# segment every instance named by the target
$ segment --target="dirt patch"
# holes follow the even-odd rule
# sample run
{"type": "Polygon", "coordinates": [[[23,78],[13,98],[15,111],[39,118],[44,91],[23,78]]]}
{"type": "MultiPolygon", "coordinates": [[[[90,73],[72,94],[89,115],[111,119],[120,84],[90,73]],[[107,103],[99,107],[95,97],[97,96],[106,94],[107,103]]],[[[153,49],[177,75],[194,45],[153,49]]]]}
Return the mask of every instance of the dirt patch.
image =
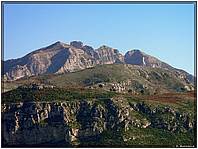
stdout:
{"type": "Polygon", "coordinates": [[[192,92],[178,93],[167,93],[156,95],[151,95],[138,97],[144,100],[149,100],[161,102],[170,103],[175,103],[180,102],[186,100],[195,100],[196,98],[196,92],[194,91],[190,91],[192,92]]]}

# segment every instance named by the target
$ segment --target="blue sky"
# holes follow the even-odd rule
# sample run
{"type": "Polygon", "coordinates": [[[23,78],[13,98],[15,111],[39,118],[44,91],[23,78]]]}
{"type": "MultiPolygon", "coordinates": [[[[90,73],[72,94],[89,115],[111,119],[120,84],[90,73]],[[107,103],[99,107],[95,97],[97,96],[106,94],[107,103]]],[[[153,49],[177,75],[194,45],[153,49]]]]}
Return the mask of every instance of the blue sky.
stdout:
{"type": "Polygon", "coordinates": [[[37,49],[51,44],[57,41],[60,41],[68,43],[74,40],[80,40],[85,44],[90,45],[96,48],[104,44],[118,49],[123,55],[127,50],[139,49],[146,53],[154,56],[168,63],[177,68],[183,69],[192,74],[194,73],[194,4],[4,4],[4,60],[21,57],[30,52],[37,49]]]}

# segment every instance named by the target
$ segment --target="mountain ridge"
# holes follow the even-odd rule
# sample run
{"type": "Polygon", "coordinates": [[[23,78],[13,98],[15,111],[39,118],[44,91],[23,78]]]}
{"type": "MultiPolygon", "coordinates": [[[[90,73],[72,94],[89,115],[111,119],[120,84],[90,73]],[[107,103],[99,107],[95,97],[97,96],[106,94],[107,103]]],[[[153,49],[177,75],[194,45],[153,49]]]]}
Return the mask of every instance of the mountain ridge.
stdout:
{"type": "Polygon", "coordinates": [[[149,67],[154,67],[167,69],[180,72],[179,73],[185,74],[189,81],[192,82],[194,81],[194,77],[190,74],[183,70],[177,69],[166,63],[159,60],[159,59],[149,55],[143,52],[138,49],[131,50],[125,53],[125,55],[121,54],[118,49],[110,47],[106,45],[103,45],[96,49],[88,45],[84,44],[80,41],[73,41],[69,44],[59,41],[58,41],[50,45],[31,52],[20,58],[8,60],[4,61],[3,76],[5,80],[16,80],[20,78],[30,76],[53,73],[57,74],[71,72],[88,68],[93,67],[97,65],[112,64],[128,64],[144,66],[149,67]]]}

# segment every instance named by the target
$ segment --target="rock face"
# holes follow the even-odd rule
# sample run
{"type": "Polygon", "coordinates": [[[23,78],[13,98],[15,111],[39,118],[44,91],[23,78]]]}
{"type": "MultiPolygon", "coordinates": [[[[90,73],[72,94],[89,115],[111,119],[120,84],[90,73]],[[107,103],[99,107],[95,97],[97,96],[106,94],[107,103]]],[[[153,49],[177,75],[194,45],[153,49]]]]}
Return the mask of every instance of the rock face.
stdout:
{"type": "Polygon", "coordinates": [[[9,60],[3,62],[3,71],[2,75],[5,80],[16,80],[20,78],[30,76],[44,74],[54,74],[61,73],[72,72],[88,68],[93,67],[97,65],[110,64],[123,64],[123,63],[142,66],[162,68],[177,71],[179,75],[184,75],[192,82],[194,81],[194,77],[186,72],[185,71],[176,69],[154,57],[148,55],[144,53],[139,50],[135,50],[129,51],[123,56],[118,50],[104,45],[95,50],[91,46],[85,45],[79,41],[72,41],[69,45],[61,42],[57,42],[49,46],[32,52],[21,58],[9,60]]]}
{"type": "Polygon", "coordinates": [[[102,46],[95,51],[98,53],[99,57],[99,63],[102,64],[109,64],[120,63],[124,63],[124,59],[122,55],[122,53],[121,55],[117,49],[115,49],[111,48],[104,45],[102,46]]]}
{"type": "Polygon", "coordinates": [[[18,59],[10,60],[4,62],[4,74],[7,78],[9,80],[14,80],[27,76],[42,74],[49,73],[54,73],[58,71],[67,60],[70,54],[69,47],[69,45],[59,42],[57,42],[45,48],[40,49],[28,54],[27,55],[23,57],[18,59]]]}
{"type": "Polygon", "coordinates": [[[42,102],[37,103],[35,102],[29,102],[6,105],[5,103],[2,107],[4,109],[2,110],[3,118],[2,116],[3,124],[3,135],[4,145],[16,146],[25,145],[40,145],[44,144],[51,145],[47,143],[64,142],[62,143],[66,145],[71,145],[75,141],[96,140],[104,130],[113,129],[117,130],[119,125],[123,120],[119,121],[119,117],[117,115],[118,111],[117,107],[113,104],[111,100],[107,100],[104,106],[89,102],[85,101],[68,103],[66,102],[50,102],[52,103],[42,102]]]}
{"type": "Polygon", "coordinates": [[[158,107],[156,107],[152,109],[147,105],[144,103],[137,103],[139,104],[130,105],[132,106],[134,110],[138,111],[147,115],[151,121],[150,126],[156,128],[167,130],[173,132],[177,132],[181,131],[182,132],[191,131],[195,124],[194,121],[190,121],[189,114],[185,113],[181,113],[167,106],[166,108],[166,106],[162,108],[158,107]]]}
{"type": "Polygon", "coordinates": [[[92,101],[84,101],[86,100],[69,102],[26,102],[7,104],[2,104],[2,130],[3,146],[48,146],[48,147],[54,144],[67,147],[80,144],[83,142],[90,141],[97,142],[101,138],[103,133],[107,131],[113,131],[113,134],[119,134],[120,131],[128,131],[130,127],[145,128],[150,127],[163,129],[174,132],[182,132],[193,131],[195,123],[191,120],[189,118],[188,114],[178,112],[168,107],[151,109],[150,107],[143,103],[128,104],[124,99],[107,99],[103,102],[99,103],[92,101]],[[132,113],[138,113],[146,115],[144,119],[132,116],[132,113]],[[169,119],[159,115],[166,115],[169,114],[169,119]]]}
{"type": "Polygon", "coordinates": [[[162,62],[156,58],[151,56],[144,53],[139,50],[131,50],[133,51],[129,51],[125,54],[124,59],[127,64],[139,65],[142,66],[147,66],[155,68],[155,67],[158,68],[174,69],[174,68],[167,64],[163,62],[162,62]]]}

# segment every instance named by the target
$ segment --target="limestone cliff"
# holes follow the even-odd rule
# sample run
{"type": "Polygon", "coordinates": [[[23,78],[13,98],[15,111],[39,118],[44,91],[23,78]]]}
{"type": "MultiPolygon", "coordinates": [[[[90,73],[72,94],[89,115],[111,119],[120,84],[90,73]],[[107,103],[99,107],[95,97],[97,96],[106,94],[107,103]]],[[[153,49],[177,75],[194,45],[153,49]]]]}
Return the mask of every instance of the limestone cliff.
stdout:
{"type": "MultiPolygon", "coordinates": [[[[173,132],[181,132],[185,133],[193,130],[195,126],[195,122],[191,119],[187,113],[181,113],[169,107],[157,108],[152,108],[143,103],[128,103],[125,99],[116,98],[112,99],[106,99],[86,101],[87,100],[64,102],[30,102],[8,103],[2,104],[2,132],[3,146],[45,146],[49,147],[54,145],[56,146],[63,146],[65,147],[82,145],[86,142],[95,142],[95,146],[105,146],[105,142],[101,142],[104,144],[100,144],[102,139],[105,137],[105,132],[112,132],[112,137],[128,131],[130,129],[140,128],[144,129],[151,128],[155,128],[162,129],[173,132]],[[138,113],[146,116],[144,118],[137,116],[138,113]],[[169,119],[162,117],[168,114],[170,115],[169,119]]],[[[131,139],[120,135],[121,139],[123,143],[131,139]]],[[[116,140],[114,140],[113,144],[116,144],[116,140]]]]}
{"type": "Polygon", "coordinates": [[[97,52],[99,56],[99,60],[100,64],[109,64],[120,63],[124,63],[124,57],[119,52],[117,49],[114,49],[104,45],[100,47],[95,51],[97,52]]]}
{"type": "Polygon", "coordinates": [[[91,140],[96,141],[103,131],[107,129],[113,129],[117,130],[119,125],[127,120],[127,115],[120,115],[120,118],[118,114],[120,112],[111,100],[107,100],[104,105],[99,104],[92,102],[80,101],[82,102],[70,102],[72,103],[64,102],[29,102],[10,104],[6,104],[2,105],[2,118],[3,134],[4,144],[12,146],[29,145],[37,145],[48,144],[49,141],[51,145],[56,142],[62,142],[65,144],[69,145],[73,144],[82,142],[80,141],[91,140]]]}

